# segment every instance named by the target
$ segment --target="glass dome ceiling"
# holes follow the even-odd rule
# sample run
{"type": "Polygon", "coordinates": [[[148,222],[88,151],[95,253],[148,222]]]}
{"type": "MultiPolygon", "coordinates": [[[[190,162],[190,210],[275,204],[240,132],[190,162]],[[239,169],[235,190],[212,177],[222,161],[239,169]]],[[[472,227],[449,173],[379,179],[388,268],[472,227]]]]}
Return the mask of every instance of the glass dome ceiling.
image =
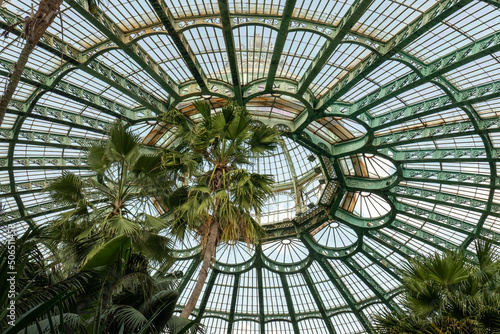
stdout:
{"type": "MultiPolygon", "coordinates": [[[[11,222],[23,228],[30,224],[44,224],[66,208],[57,207],[39,190],[65,170],[91,177],[80,149],[90,142],[104,138],[108,125],[118,118],[127,120],[147,145],[170,146],[169,129],[155,123],[155,116],[173,105],[195,121],[198,117],[189,102],[205,97],[216,109],[226,97],[246,105],[256,120],[282,129],[286,142],[272,157],[261,158],[256,168],[277,174],[276,196],[260,220],[268,232],[266,243],[251,249],[239,243],[219,245],[216,262],[194,313],[208,328],[208,333],[372,333],[371,315],[383,309],[399,309],[399,265],[406,259],[459,248],[473,252],[472,241],[477,238],[490,240],[500,246],[499,154],[500,150],[500,5],[494,0],[393,1],[389,0],[279,0],[275,1],[185,0],[100,0],[97,11],[89,12],[87,0],[65,0],[62,9],[62,20],[56,19],[32,54],[0,131],[0,187],[2,227],[11,222]]],[[[178,260],[172,269],[184,272],[178,310],[187,302],[201,260],[195,237],[176,245],[178,260]]],[[[23,45],[22,24],[0,43],[0,93],[23,45]]],[[[0,28],[5,28],[19,21],[38,1],[4,1],[0,11],[0,28]]]]}

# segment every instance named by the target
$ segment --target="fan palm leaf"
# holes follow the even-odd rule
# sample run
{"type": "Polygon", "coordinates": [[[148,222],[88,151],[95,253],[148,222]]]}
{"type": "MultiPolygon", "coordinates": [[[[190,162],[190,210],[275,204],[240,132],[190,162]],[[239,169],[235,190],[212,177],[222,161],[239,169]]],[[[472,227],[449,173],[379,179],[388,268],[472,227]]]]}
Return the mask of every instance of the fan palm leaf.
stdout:
{"type": "Polygon", "coordinates": [[[431,334],[444,333],[500,333],[500,292],[497,277],[500,277],[500,263],[491,244],[476,240],[476,261],[471,257],[466,257],[462,251],[450,252],[439,254],[426,258],[417,258],[409,260],[403,267],[403,285],[404,289],[403,307],[408,312],[400,313],[384,312],[375,317],[378,331],[382,333],[394,333],[398,331],[412,333],[407,329],[415,319],[424,326],[416,333],[427,333],[431,334]]]}

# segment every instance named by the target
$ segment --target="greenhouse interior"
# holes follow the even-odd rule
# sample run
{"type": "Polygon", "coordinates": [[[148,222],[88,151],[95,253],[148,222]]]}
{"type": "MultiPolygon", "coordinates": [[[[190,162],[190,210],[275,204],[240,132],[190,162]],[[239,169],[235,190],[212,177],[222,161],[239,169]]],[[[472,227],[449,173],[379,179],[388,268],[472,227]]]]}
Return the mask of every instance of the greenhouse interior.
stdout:
{"type": "Polygon", "coordinates": [[[0,130],[0,238],[3,312],[0,321],[4,333],[128,333],[343,334],[366,333],[500,333],[500,1],[489,0],[0,0],[0,90],[5,108],[0,130]],[[446,297],[415,312],[420,293],[407,286],[412,274],[432,262],[455,272],[444,278],[438,273],[422,274],[421,289],[444,284],[446,297]],[[409,323],[414,329],[383,329],[381,316],[397,318],[409,312],[416,314],[409,323]],[[451,323],[450,306],[461,310],[456,331],[443,331],[451,323]],[[481,292],[469,294],[475,278],[481,292]],[[469,297],[475,311],[464,310],[469,297]],[[111,193],[119,186],[125,197],[111,193]],[[139,164],[148,160],[151,170],[139,164]]]}

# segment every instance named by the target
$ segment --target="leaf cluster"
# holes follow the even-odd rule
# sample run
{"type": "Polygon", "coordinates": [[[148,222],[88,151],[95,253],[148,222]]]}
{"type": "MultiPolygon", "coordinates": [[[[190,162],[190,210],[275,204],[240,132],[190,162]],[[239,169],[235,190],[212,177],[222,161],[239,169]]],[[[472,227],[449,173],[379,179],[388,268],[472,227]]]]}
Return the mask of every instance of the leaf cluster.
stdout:
{"type": "Polygon", "coordinates": [[[194,101],[194,106],[201,116],[201,121],[193,125],[178,110],[171,110],[160,118],[161,122],[172,125],[178,145],[176,150],[167,150],[163,151],[162,164],[166,170],[177,173],[189,181],[173,192],[171,206],[176,217],[173,223],[174,230],[181,239],[187,229],[194,230],[202,236],[202,247],[206,244],[211,224],[218,224],[220,231],[217,241],[244,241],[250,244],[258,242],[265,233],[254,217],[259,215],[266,201],[272,194],[273,176],[249,172],[248,170],[255,158],[262,154],[272,152],[281,141],[279,132],[265,125],[255,126],[251,116],[245,108],[229,102],[219,110],[213,110],[206,101],[194,101]]]}
{"type": "Polygon", "coordinates": [[[469,257],[462,251],[437,254],[428,258],[418,258],[412,259],[402,267],[402,281],[404,289],[403,312],[384,312],[374,317],[378,333],[500,333],[500,262],[490,242],[477,241],[475,260],[469,257]]]}
{"type": "MultiPolygon", "coordinates": [[[[131,242],[129,237],[122,235],[110,241],[86,263],[82,269],[64,278],[54,276],[47,270],[43,253],[40,248],[47,229],[38,227],[29,230],[15,241],[16,285],[15,305],[16,319],[15,326],[8,325],[7,307],[13,297],[7,295],[7,289],[0,294],[0,302],[3,311],[0,316],[0,327],[3,333],[123,333],[160,333],[173,326],[169,324],[178,297],[175,282],[178,277],[158,271],[152,274],[147,264],[148,260],[140,254],[130,252],[131,242]]],[[[11,275],[7,260],[8,244],[0,244],[0,275],[4,280],[11,275]]]]}
{"type": "Polygon", "coordinates": [[[141,145],[140,138],[127,129],[123,123],[117,122],[110,128],[107,140],[94,144],[87,148],[87,160],[90,168],[96,176],[86,178],[67,172],[52,181],[45,189],[56,203],[70,207],[51,224],[50,237],[54,243],[53,247],[62,247],[65,251],[63,260],[79,264],[84,263],[108,241],[120,235],[125,235],[131,238],[134,251],[143,253],[154,261],[161,263],[169,260],[169,247],[171,241],[164,232],[168,227],[168,221],[144,213],[146,205],[157,196],[159,200],[172,189],[170,179],[164,169],[160,168],[161,160],[160,154],[147,152],[141,145]]]}
{"type": "MultiPolygon", "coordinates": [[[[176,277],[165,272],[171,262],[170,251],[171,240],[168,235],[169,222],[162,217],[155,217],[145,213],[145,208],[152,200],[161,207],[164,199],[172,189],[169,174],[161,165],[161,154],[143,149],[140,139],[123,124],[118,122],[109,129],[108,139],[87,147],[87,161],[95,176],[86,176],[64,173],[49,184],[45,189],[56,203],[69,208],[46,227],[27,232],[16,248],[18,271],[18,291],[24,291],[16,297],[18,322],[16,328],[21,328],[29,333],[54,333],[58,332],[93,333],[158,333],[167,330],[178,296],[175,283],[176,277]],[[160,270],[152,271],[152,264],[159,266],[160,270]]],[[[2,317],[2,326],[6,327],[6,318],[2,317]]],[[[8,302],[3,293],[2,305],[8,302]]],[[[6,265],[3,261],[1,269],[5,272],[6,265]]]]}

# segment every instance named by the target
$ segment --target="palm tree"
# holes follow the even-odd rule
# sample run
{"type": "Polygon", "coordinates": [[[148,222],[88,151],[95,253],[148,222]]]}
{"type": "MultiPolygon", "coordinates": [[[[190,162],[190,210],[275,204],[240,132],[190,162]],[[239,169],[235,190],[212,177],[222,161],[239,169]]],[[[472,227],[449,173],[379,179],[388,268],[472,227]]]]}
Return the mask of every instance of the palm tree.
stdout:
{"type": "Polygon", "coordinates": [[[184,185],[174,192],[172,198],[175,202],[173,229],[181,238],[187,228],[197,232],[201,237],[203,261],[196,285],[180,317],[186,318],[192,313],[208,274],[209,265],[214,261],[216,248],[220,242],[236,241],[241,240],[251,244],[259,241],[264,234],[263,230],[253,217],[259,214],[267,198],[272,195],[271,186],[274,180],[272,176],[248,172],[245,168],[251,165],[251,159],[260,154],[274,150],[280,139],[277,131],[264,125],[256,126],[245,108],[228,102],[221,110],[212,112],[210,104],[203,101],[197,101],[193,104],[202,117],[199,123],[193,124],[178,111],[172,110],[160,118],[162,122],[172,125],[178,146],[178,150],[166,149],[163,154],[163,167],[170,172],[177,172],[183,175],[184,185]]]}
{"type": "MultiPolygon", "coordinates": [[[[160,333],[167,329],[179,294],[174,289],[177,276],[159,271],[152,273],[147,260],[143,255],[129,252],[131,244],[129,237],[122,235],[110,241],[93,256],[82,269],[61,280],[52,271],[46,270],[46,264],[39,246],[44,237],[44,228],[35,227],[30,229],[15,242],[16,254],[16,296],[8,296],[6,288],[0,295],[0,304],[5,306],[0,314],[0,326],[2,333],[116,333],[120,332],[124,334],[130,333],[160,333]],[[10,301],[14,297],[16,315],[15,326],[11,326],[14,320],[8,316],[10,301]]],[[[10,275],[7,263],[7,244],[0,244],[0,277],[6,279],[10,275]]]]}
{"type": "Polygon", "coordinates": [[[403,278],[402,282],[404,287],[403,312],[383,312],[375,317],[376,326],[379,333],[427,333],[431,334],[452,333],[500,333],[500,262],[494,253],[491,243],[476,242],[476,261],[465,256],[463,252],[451,252],[443,254],[437,254],[432,257],[423,259],[412,259],[403,267],[403,278]]]}
{"type": "Polygon", "coordinates": [[[88,149],[87,159],[90,169],[96,173],[96,177],[85,179],[71,173],[65,173],[51,182],[45,190],[49,192],[54,201],[59,204],[73,206],[71,210],[64,213],[50,225],[51,236],[58,246],[65,248],[65,260],[73,262],[77,266],[83,264],[108,241],[120,235],[125,235],[131,238],[133,251],[141,253],[160,264],[170,259],[168,246],[172,240],[162,234],[169,226],[165,220],[144,213],[146,206],[157,203],[156,194],[171,192],[169,179],[165,171],[160,168],[161,156],[155,152],[148,152],[141,145],[140,139],[129,131],[124,124],[117,122],[110,128],[108,140],[91,145],[88,149]]]}
{"type": "MultiPolygon", "coordinates": [[[[127,129],[123,123],[117,122],[110,128],[108,140],[91,145],[88,149],[87,160],[90,168],[97,176],[85,179],[70,173],[65,173],[51,182],[46,189],[57,203],[74,207],[61,215],[49,226],[46,241],[48,247],[52,252],[50,267],[63,281],[78,272],[97,271],[102,277],[98,280],[102,293],[97,297],[95,288],[87,297],[87,302],[78,306],[87,313],[89,308],[98,308],[92,319],[98,328],[106,333],[115,332],[131,333],[146,325],[152,328],[150,332],[158,332],[165,329],[173,311],[178,295],[173,289],[171,277],[160,270],[153,275],[152,264],[164,269],[171,260],[167,227],[167,221],[144,213],[146,206],[155,204],[161,207],[161,197],[171,192],[168,172],[160,168],[161,156],[155,152],[142,147],[140,139],[127,129]]],[[[89,326],[88,321],[81,324],[83,329],[89,326]]],[[[93,332],[100,332],[94,327],[93,332]]]]}

